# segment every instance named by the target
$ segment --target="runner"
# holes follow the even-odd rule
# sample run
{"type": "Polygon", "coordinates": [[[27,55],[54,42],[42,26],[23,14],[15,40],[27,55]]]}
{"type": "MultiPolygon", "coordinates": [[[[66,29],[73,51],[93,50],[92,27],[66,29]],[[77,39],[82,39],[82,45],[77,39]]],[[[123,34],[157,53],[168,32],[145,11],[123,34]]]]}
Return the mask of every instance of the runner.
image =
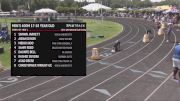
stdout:
{"type": "Polygon", "coordinates": [[[113,46],[113,48],[111,52],[116,52],[120,51],[120,41],[118,40],[116,40],[113,46]]]}
{"type": "Polygon", "coordinates": [[[175,46],[173,57],[172,59],[173,63],[174,71],[173,75],[173,79],[177,79],[176,76],[177,72],[179,75],[179,82],[180,80],[180,45],[176,45],[178,46],[175,46]]]}

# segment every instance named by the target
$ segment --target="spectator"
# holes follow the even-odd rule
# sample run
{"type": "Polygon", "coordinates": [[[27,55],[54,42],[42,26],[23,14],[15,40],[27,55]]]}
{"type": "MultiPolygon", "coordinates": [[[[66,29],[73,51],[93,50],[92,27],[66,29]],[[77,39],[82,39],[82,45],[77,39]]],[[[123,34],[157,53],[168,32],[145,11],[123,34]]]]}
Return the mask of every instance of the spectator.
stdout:
{"type": "Polygon", "coordinates": [[[173,24],[171,23],[168,24],[167,34],[167,38],[166,42],[169,42],[170,40],[171,32],[172,34],[173,24]]]}

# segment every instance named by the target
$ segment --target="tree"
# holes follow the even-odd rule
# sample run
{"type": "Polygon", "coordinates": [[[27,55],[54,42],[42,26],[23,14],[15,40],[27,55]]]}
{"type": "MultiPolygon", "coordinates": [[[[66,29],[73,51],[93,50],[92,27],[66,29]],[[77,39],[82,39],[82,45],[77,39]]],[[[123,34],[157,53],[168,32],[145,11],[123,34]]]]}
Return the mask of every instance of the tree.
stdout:
{"type": "Polygon", "coordinates": [[[10,3],[12,7],[11,6],[12,10],[16,10],[18,7],[18,0],[11,0],[10,3]]]}
{"type": "Polygon", "coordinates": [[[144,7],[151,7],[152,6],[152,2],[149,0],[144,0],[143,3],[144,7]]]}
{"type": "Polygon", "coordinates": [[[128,2],[130,1],[128,0],[111,0],[112,4],[111,5],[112,8],[118,8],[127,7],[128,2]]]}
{"type": "Polygon", "coordinates": [[[111,1],[113,0],[95,0],[95,2],[100,3],[102,2],[103,5],[110,6],[112,2],[111,1]]]}
{"type": "Polygon", "coordinates": [[[74,0],[64,0],[64,2],[65,6],[70,7],[72,7],[73,3],[74,5],[74,0]]]}
{"type": "Polygon", "coordinates": [[[9,0],[1,0],[1,7],[2,11],[11,11],[12,8],[11,7],[9,0]]]}
{"type": "Polygon", "coordinates": [[[165,0],[165,1],[157,3],[152,4],[155,6],[168,5],[174,5],[178,7],[180,7],[180,0],[165,0]]]}

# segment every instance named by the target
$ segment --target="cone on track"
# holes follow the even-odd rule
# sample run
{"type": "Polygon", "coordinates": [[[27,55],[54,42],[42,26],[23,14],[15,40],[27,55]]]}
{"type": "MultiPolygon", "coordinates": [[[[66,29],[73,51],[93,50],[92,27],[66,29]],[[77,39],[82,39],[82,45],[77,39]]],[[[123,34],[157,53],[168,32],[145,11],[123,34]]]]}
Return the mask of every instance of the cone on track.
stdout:
{"type": "Polygon", "coordinates": [[[150,41],[149,34],[145,33],[147,34],[144,34],[143,41],[145,43],[149,43],[150,41]]]}
{"type": "Polygon", "coordinates": [[[158,35],[160,36],[165,34],[165,28],[160,28],[158,31],[158,35]]]}
{"type": "Polygon", "coordinates": [[[92,51],[92,57],[91,55],[90,59],[95,60],[100,60],[99,49],[97,48],[93,48],[92,51]]]}

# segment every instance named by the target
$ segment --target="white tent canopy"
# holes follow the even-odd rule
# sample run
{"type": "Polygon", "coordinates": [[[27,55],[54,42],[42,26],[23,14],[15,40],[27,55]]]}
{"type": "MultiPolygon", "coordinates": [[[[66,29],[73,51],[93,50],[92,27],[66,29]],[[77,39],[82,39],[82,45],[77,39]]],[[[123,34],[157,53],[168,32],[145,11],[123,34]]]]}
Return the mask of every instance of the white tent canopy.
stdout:
{"type": "Polygon", "coordinates": [[[36,9],[35,14],[42,13],[57,13],[57,11],[47,8],[43,8],[38,10],[37,11],[36,9]]]}
{"type": "Polygon", "coordinates": [[[82,8],[88,11],[98,11],[100,9],[111,10],[111,8],[98,3],[91,3],[93,4],[89,4],[83,7],[82,8]]]}
{"type": "Polygon", "coordinates": [[[126,11],[126,8],[117,8],[118,11],[126,11]]]}
{"type": "Polygon", "coordinates": [[[17,13],[19,11],[14,10],[10,11],[13,13],[17,13]]]}
{"type": "Polygon", "coordinates": [[[177,9],[170,9],[168,10],[167,10],[163,13],[179,13],[179,10],[177,9]]]}

